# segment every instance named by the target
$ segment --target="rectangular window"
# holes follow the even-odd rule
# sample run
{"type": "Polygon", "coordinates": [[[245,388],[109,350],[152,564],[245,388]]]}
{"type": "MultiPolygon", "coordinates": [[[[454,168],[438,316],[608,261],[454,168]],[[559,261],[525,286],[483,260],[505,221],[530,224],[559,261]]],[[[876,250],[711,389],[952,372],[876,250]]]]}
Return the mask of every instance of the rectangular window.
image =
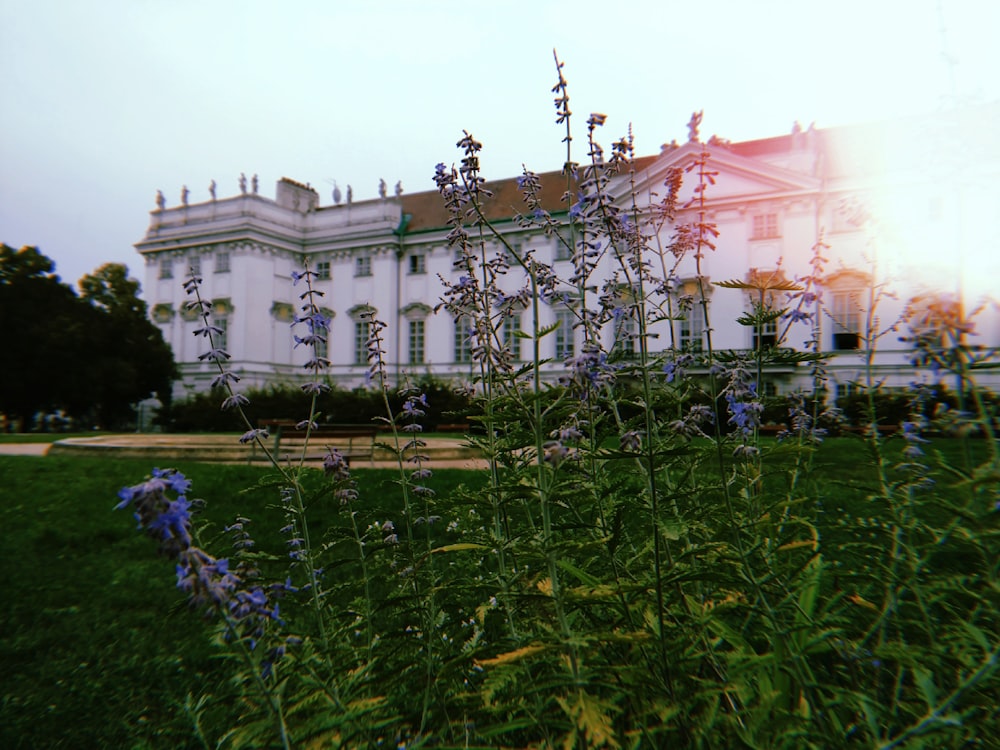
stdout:
{"type": "Polygon", "coordinates": [[[458,318],[455,320],[454,337],[454,354],[456,363],[470,363],[472,360],[472,337],[471,322],[466,318],[458,318]]]}
{"type": "Polygon", "coordinates": [[[777,345],[777,320],[773,320],[764,322],[755,328],[753,336],[753,350],[772,348],[777,345]]]}
{"type": "Polygon", "coordinates": [[[752,232],[751,239],[770,239],[780,237],[777,214],[772,213],[753,215],[752,222],[752,232]]]}
{"type": "Polygon", "coordinates": [[[188,268],[190,275],[197,276],[201,274],[201,257],[197,255],[189,257],[188,262],[188,268]]]}
{"type": "Polygon", "coordinates": [[[360,256],[355,259],[355,277],[367,277],[372,275],[372,264],[370,256],[364,255],[366,256],[360,256]]]}
{"type": "Polygon", "coordinates": [[[409,331],[409,363],[414,364],[424,363],[425,355],[425,320],[410,320],[408,325],[409,331]]]}
{"type": "Polygon", "coordinates": [[[555,259],[557,261],[562,261],[571,260],[573,252],[573,249],[564,240],[556,238],[555,259]]]}
{"type": "Polygon", "coordinates": [[[172,259],[161,259],[159,263],[159,279],[169,279],[173,278],[172,267],[172,259]]]}
{"type": "Polygon", "coordinates": [[[514,315],[505,317],[501,323],[499,332],[501,341],[503,345],[511,354],[512,360],[516,362],[521,360],[521,343],[522,339],[517,335],[521,329],[521,322],[519,313],[514,315]]]}
{"type": "Polygon", "coordinates": [[[221,252],[216,254],[215,259],[215,267],[214,269],[216,273],[230,272],[230,258],[229,253],[221,252]]]}
{"type": "Polygon", "coordinates": [[[835,385],[835,400],[855,395],[858,391],[857,384],[854,382],[837,382],[835,385]]]}
{"type": "Polygon", "coordinates": [[[316,264],[316,278],[319,280],[329,280],[331,277],[331,265],[329,261],[321,261],[316,264]]]}
{"type": "Polygon", "coordinates": [[[317,333],[321,338],[317,338],[315,342],[315,354],[317,358],[325,359],[328,358],[329,350],[328,341],[329,335],[329,331],[325,330],[318,330],[317,333]]]}
{"type": "Polygon", "coordinates": [[[426,274],[426,256],[423,254],[413,254],[409,256],[409,274],[414,275],[426,274]]]}
{"type": "Polygon", "coordinates": [[[555,331],[555,358],[558,360],[564,360],[573,357],[575,353],[574,326],[576,319],[574,313],[570,310],[562,309],[556,311],[556,322],[559,324],[555,331]]]}
{"type": "Polygon", "coordinates": [[[367,346],[370,330],[370,322],[366,320],[355,322],[354,353],[354,360],[355,364],[363,365],[367,363],[367,346]]]}
{"type": "Polygon", "coordinates": [[[228,318],[224,317],[217,317],[213,319],[212,324],[222,332],[213,332],[213,340],[214,348],[223,350],[228,352],[228,318]]]}
{"type": "Polygon", "coordinates": [[[628,359],[635,358],[639,349],[638,344],[638,327],[634,318],[626,312],[619,318],[615,322],[615,337],[613,347],[616,353],[628,359]]]}
{"type": "Polygon", "coordinates": [[[859,301],[860,292],[856,291],[834,291],[832,295],[833,339],[833,350],[844,351],[856,350],[860,348],[861,320],[861,307],[859,301]]]}
{"type": "Polygon", "coordinates": [[[683,351],[702,352],[704,347],[705,321],[705,313],[704,306],[701,302],[696,300],[690,309],[683,312],[683,316],[679,322],[679,331],[678,344],[683,351]]]}

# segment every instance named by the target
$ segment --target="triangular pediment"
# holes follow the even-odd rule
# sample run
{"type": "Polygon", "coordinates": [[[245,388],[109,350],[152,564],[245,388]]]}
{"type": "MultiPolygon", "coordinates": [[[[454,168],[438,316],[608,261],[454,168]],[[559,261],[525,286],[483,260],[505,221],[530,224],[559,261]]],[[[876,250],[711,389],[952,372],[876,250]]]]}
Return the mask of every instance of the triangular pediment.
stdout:
{"type": "MultiPolygon", "coordinates": [[[[710,155],[705,167],[706,172],[713,173],[705,192],[707,205],[715,205],[774,197],[792,196],[819,191],[821,184],[819,178],[808,173],[782,167],[764,160],[751,158],[734,153],[725,147],[706,147],[710,155]]],[[[697,143],[687,143],[677,148],[666,151],[635,175],[635,188],[638,196],[655,195],[654,202],[662,199],[666,192],[664,182],[672,168],[683,170],[683,180],[677,205],[683,206],[694,198],[699,181],[697,168],[687,171],[700,156],[703,146],[697,143]]],[[[625,197],[631,189],[629,179],[621,179],[611,188],[615,199],[625,197]]]]}

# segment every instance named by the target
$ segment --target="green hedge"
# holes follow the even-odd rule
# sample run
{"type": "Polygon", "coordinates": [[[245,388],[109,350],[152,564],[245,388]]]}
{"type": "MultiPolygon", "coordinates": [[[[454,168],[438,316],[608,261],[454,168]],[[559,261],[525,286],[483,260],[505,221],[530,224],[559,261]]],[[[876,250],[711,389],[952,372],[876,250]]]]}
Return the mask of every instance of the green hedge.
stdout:
{"type": "MultiPolygon", "coordinates": [[[[241,429],[235,414],[219,409],[225,396],[219,389],[196,394],[161,408],[155,421],[164,430],[170,432],[229,432],[241,429]]],[[[318,398],[319,421],[325,423],[366,424],[386,417],[386,409],[380,393],[376,390],[360,388],[350,390],[334,388],[318,398]]],[[[414,387],[427,396],[427,414],[420,421],[426,431],[434,431],[442,424],[466,423],[473,408],[467,395],[444,382],[428,378],[417,382],[414,387]]],[[[265,419],[307,419],[310,399],[298,389],[288,386],[274,386],[261,389],[248,389],[245,394],[251,403],[245,408],[252,422],[265,419]]],[[[399,413],[405,397],[394,391],[389,398],[394,413],[399,413]]]]}

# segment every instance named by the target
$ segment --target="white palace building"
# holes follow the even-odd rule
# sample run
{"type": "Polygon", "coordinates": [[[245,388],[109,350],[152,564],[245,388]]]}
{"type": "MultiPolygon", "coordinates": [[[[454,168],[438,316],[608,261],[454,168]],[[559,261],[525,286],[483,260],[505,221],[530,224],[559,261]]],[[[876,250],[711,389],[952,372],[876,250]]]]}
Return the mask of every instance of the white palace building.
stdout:
{"type": "MultiPolygon", "coordinates": [[[[614,178],[609,192],[627,209],[636,194],[641,208],[662,199],[668,169],[686,169],[705,147],[716,182],[706,189],[704,211],[719,233],[703,261],[713,348],[746,350],[775,333],[735,323],[752,306],[747,290],[718,287],[713,282],[771,277],[792,280],[809,273],[812,247],[825,242],[820,347],[830,358],[831,391],[840,395],[864,380],[866,311],[873,283],[881,296],[873,321],[879,329],[889,329],[906,309],[916,310],[913,320],[881,338],[869,373],[890,388],[938,376],[913,364],[912,345],[900,340],[909,325],[927,328],[942,311],[969,311],[984,303],[966,343],[984,352],[1000,344],[1000,317],[995,301],[1000,291],[1000,139],[995,138],[1000,106],[883,124],[824,129],[796,127],[787,135],[745,142],[699,141],[693,124],[689,142],[634,161],[634,191],[627,175],[614,178]]],[[[238,195],[212,200],[189,204],[185,188],[181,205],[168,207],[160,194],[145,237],[135,245],[145,262],[145,294],[153,318],[172,347],[182,375],[176,394],[208,388],[215,366],[198,360],[206,341],[191,334],[199,323],[186,308],[182,283],[192,268],[203,278],[202,295],[214,303],[213,317],[244,386],[302,381],[307,352],[293,346],[291,325],[303,288],[292,284],[292,274],[308,262],[332,322],[328,350],[330,381],[348,388],[365,383],[367,325],[360,313],[372,308],[387,325],[385,346],[391,375],[469,381],[473,372],[467,328],[444,310],[434,312],[443,291],[440,278],[458,279],[443,200],[436,191],[405,194],[380,187],[378,199],[339,201],[323,206],[316,190],[287,178],[278,181],[273,199],[259,193],[255,176],[250,191],[242,176],[238,195]]],[[[511,246],[550,263],[562,278],[573,274],[567,250],[537,229],[524,229],[513,217],[526,208],[514,177],[485,183],[493,193],[487,213],[511,246]]],[[[540,326],[560,325],[541,342],[546,372],[555,378],[582,341],[573,312],[558,304],[542,304],[540,326]]],[[[648,347],[655,352],[674,344],[696,351],[704,345],[707,325],[701,305],[658,325],[648,347]]],[[[808,366],[792,364],[770,368],[763,388],[774,394],[812,388],[808,366]]],[[[541,174],[543,207],[565,222],[565,178],[557,172],[541,174]]],[[[675,269],[678,293],[698,293],[693,257],[685,257],[675,269]]],[[[793,323],[781,346],[803,349],[811,335],[810,323],[793,323]]],[[[679,206],[693,197],[697,175],[685,173],[679,206]]],[[[528,357],[529,340],[508,336],[516,358],[528,357]]],[[[523,285],[524,272],[515,266],[506,279],[511,292],[523,285]]],[[[1000,391],[1000,377],[986,369],[979,382],[1000,391]]],[[[512,323],[532,331],[530,305],[512,323]]],[[[679,210],[677,225],[696,220],[695,207],[679,210]]],[[[617,333],[608,323],[605,343],[610,351],[617,333]]],[[[675,227],[663,227],[660,241],[666,246],[675,227]]],[[[489,252],[500,252],[501,245],[493,239],[489,252]]]]}

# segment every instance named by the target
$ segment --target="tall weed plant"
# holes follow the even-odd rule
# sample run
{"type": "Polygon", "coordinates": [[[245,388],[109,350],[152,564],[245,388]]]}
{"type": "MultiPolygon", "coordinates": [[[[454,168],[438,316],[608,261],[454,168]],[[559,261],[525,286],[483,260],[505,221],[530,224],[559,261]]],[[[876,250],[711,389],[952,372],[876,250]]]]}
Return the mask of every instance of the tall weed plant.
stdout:
{"type": "MultiPolygon", "coordinates": [[[[935,394],[923,386],[908,393],[909,414],[893,438],[878,429],[871,361],[882,335],[875,312],[882,287],[873,287],[863,345],[869,364],[868,446],[874,482],[863,484],[864,506],[845,509],[839,497],[846,485],[818,482],[826,376],[819,344],[826,245],[816,237],[811,273],[793,281],[773,277],[719,282],[747,293],[754,303],[739,324],[778,330],[775,342],[741,354],[715,348],[704,259],[715,250],[716,229],[706,208],[716,175],[707,146],[686,168],[668,174],[658,203],[647,207],[635,196],[632,134],[601,148],[602,114],[585,122],[586,160],[576,163],[567,80],[557,59],[556,112],[565,129],[565,217],[555,218],[542,206],[539,177],[526,169],[518,181],[525,205],[516,222],[552,237],[572,259],[572,275],[561,279],[552,265],[515,245],[487,219],[479,142],[466,132],[457,169],[438,164],[434,178],[450,216],[448,241],[461,273],[444,283],[439,307],[467,324],[473,343],[476,445],[488,462],[486,490],[437,496],[421,433],[428,400],[421,391],[403,387],[400,409],[391,409],[380,320],[369,318],[369,380],[386,407],[382,419],[399,467],[394,499],[359,497],[347,460],[331,449],[322,472],[273,456],[273,494],[285,515],[286,549],[257,550],[249,518],[237,518],[225,531],[234,546],[228,553],[207,545],[190,484],[177,470],[158,470],[120,496],[175,567],[178,584],[196,608],[213,617],[242,695],[243,720],[214,734],[198,718],[209,696],[191,697],[191,721],[206,746],[249,747],[879,748],[987,747],[1000,736],[998,537],[1000,462],[992,414],[974,378],[986,355],[967,345],[971,316],[948,317],[937,335],[916,337],[912,345],[922,360],[954,378],[967,398],[962,409],[928,410],[935,394]],[[778,439],[761,438],[762,374],[774,364],[811,367],[814,389],[793,399],[778,439]],[[547,377],[542,345],[558,332],[540,323],[543,304],[570,311],[582,343],[556,383],[547,377]],[[708,332],[702,352],[652,338],[650,327],[688,314],[698,304],[708,332]],[[946,434],[986,438],[952,460],[923,437],[931,426],[946,434]],[[812,326],[812,351],[795,352],[780,345],[793,322],[812,326]],[[339,521],[324,528],[310,526],[308,509],[318,503],[340,506],[339,521]],[[676,269],[693,257],[698,294],[683,294],[676,269]],[[506,323],[524,309],[531,328],[507,336],[506,323]],[[633,185],[632,198],[611,197],[612,180],[633,185]],[[600,333],[610,325],[623,334],[609,350],[600,333]],[[678,206],[682,182],[695,185],[693,201],[678,206]],[[511,354],[514,341],[531,350],[525,365],[511,354]],[[610,258],[613,271],[594,274],[610,258]]],[[[299,427],[308,434],[316,425],[316,400],[325,390],[327,326],[308,267],[294,277],[302,292],[295,344],[312,349],[299,427]]],[[[247,418],[238,376],[229,371],[195,276],[185,283],[203,317],[206,354],[247,441],[268,453],[267,435],[247,418]]]]}

